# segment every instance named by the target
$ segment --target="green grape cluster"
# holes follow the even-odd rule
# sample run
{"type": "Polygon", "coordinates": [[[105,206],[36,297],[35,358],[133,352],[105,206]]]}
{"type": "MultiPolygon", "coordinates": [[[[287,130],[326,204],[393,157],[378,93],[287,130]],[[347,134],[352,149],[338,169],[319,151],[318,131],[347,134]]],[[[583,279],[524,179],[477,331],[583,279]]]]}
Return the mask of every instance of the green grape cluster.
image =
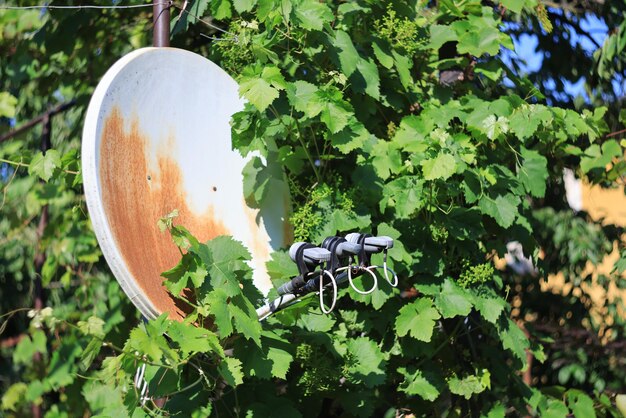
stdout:
{"type": "Polygon", "coordinates": [[[442,225],[430,224],[429,227],[430,232],[433,240],[438,243],[442,243],[446,241],[448,237],[449,234],[447,229],[442,225]]]}
{"type": "Polygon", "coordinates": [[[354,202],[352,198],[348,193],[340,191],[340,185],[336,184],[332,186],[325,184],[314,189],[306,202],[294,211],[290,218],[290,221],[294,228],[294,236],[296,241],[308,241],[315,231],[322,227],[324,221],[334,209],[338,209],[352,215],[354,214],[354,202]]]}
{"type": "Polygon", "coordinates": [[[341,376],[340,369],[333,365],[329,353],[325,353],[304,342],[298,346],[296,350],[296,358],[299,362],[303,370],[301,375],[298,380],[298,385],[303,391],[305,396],[323,393],[331,391],[337,384],[341,376]]]}
{"type": "Polygon", "coordinates": [[[229,26],[228,31],[233,35],[215,42],[216,48],[220,56],[220,66],[232,74],[240,74],[245,66],[254,62],[255,58],[251,48],[252,36],[259,28],[256,24],[239,20],[234,20],[229,26]]]}
{"type": "Polygon", "coordinates": [[[494,268],[492,264],[488,262],[476,265],[472,265],[471,266],[469,262],[465,262],[463,270],[459,277],[458,282],[459,285],[465,288],[474,285],[485,283],[489,281],[493,278],[494,272],[494,268]]]}
{"type": "Polygon", "coordinates": [[[549,18],[548,15],[545,5],[541,3],[539,3],[536,7],[536,16],[544,30],[548,33],[552,33],[553,27],[552,23],[549,18]]]}
{"type": "Polygon", "coordinates": [[[394,136],[396,132],[398,127],[397,126],[392,120],[387,126],[387,138],[389,138],[391,140],[394,136]]]}
{"type": "Polygon", "coordinates": [[[330,188],[322,186],[322,187],[314,189],[305,204],[296,209],[290,218],[290,221],[294,228],[294,237],[296,241],[307,241],[312,231],[313,231],[321,226],[323,220],[322,213],[317,209],[320,202],[329,198],[331,194],[330,188]]]}
{"type": "Polygon", "coordinates": [[[421,28],[418,22],[410,20],[406,17],[402,18],[398,17],[395,10],[391,9],[391,5],[388,6],[386,14],[380,19],[375,22],[375,28],[379,36],[389,42],[390,45],[397,50],[404,51],[410,56],[415,54],[418,50],[422,49],[423,45],[427,42],[427,35],[423,28],[421,28]]]}

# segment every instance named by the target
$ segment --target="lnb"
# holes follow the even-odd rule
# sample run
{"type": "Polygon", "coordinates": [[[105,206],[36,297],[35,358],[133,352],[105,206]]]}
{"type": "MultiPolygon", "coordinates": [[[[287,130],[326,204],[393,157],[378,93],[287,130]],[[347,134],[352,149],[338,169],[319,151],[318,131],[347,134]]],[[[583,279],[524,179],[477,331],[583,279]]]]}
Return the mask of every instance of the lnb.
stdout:
{"type": "Polygon", "coordinates": [[[366,237],[362,239],[363,234],[357,233],[351,233],[346,236],[346,240],[351,243],[356,244],[360,246],[362,244],[365,251],[369,253],[376,253],[392,248],[394,242],[392,238],[387,236],[374,236],[366,237]]]}
{"type": "Polygon", "coordinates": [[[347,257],[351,255],[357,255],[361,249],[360,245],[348,242],[343,238],[335,236],[336,237],[328,237],[322,242],[322,247],[331,251],[338,257],[341,258],[347,257]]]}
{"type": "MultiPolygon", "coordinates": [[[[303,250],[302,254],[304,262],[309,265],[317,265],[329,261],[331,257],[331,253],[327,250],[322,248],[312,246],[303,250]]],[[[298,251],[302,246],[311,245],[304,242],[295,242],[290,248],[289,252],[290,258],[295,262],[297,262],[297,256],[298,251]]]]}

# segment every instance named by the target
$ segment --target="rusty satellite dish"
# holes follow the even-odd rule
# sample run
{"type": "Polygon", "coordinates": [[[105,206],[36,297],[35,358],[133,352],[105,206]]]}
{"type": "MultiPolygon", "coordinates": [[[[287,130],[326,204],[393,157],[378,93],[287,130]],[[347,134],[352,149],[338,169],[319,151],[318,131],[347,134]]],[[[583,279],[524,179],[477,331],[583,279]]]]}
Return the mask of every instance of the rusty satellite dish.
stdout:
{"type": "Polygon", "coordinates": [[[289,233],[284,221],[289,207],[289,195],[286,188],[272,190],[267,206],[254,210],[245,204],[241,171],[247,161],[237,152],[232,150],[230,120],[232,114],[244,108],[236,82],[225,72],[207,59],[188,51],[172,48],[143,48],[124,56],[109,69],[95,90],[88,108],[82,137],[82,164],[86,201],[98,242],[113,273],[127,295],[146,318],[153,318],[164,312],[178,320],[186,314],[162,285],[161,273],[175,265],[181,257],[167,233],[162,233],[157,226],[157,220],[177,208],[180,214],[175,223],[185,226],[202,242],[219,235],[231,235],[245,245],[252,255],[253,281],[257,288],[266,295],[271,286],[265,266],[272,250],[285,246],[289,233]]]}

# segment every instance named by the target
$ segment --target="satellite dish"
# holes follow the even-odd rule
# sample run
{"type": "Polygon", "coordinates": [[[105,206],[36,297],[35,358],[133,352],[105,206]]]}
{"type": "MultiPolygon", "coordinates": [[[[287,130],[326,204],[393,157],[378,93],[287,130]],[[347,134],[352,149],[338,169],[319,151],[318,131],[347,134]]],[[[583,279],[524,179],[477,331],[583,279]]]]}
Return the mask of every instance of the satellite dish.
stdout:
{"type": "Polygon", "coordinates": [[[172,48],[143,48],[124,56],[109,69],[95,90],[88,108],[82,139],[82,165],[86,201],[98,242],[113,273],[127,295],[146,318],[153,318],[166,311],[172,319],[184,318],[186,308],[170,295],[162,285],[162,272],[176,265],[181,256],[167,233],[162,233],[157,226],[158,219],[178,208],[177,223],[186,227],[202,242],[220,235],[231,235],[245,245],[252,255],[253,283],[266,295],[271,286],[265,266],[272,250],[285,246],[291,237],[285,219],[291,206],[287,187],[271,189],[267,205],[256,210],[247,206],[244,200],[242,170],[247,161],[236,151],[232,150],[230,121],[232,114],[244,108],[236,82],[225,72],[207,59],[188,51],[172,48]]]}

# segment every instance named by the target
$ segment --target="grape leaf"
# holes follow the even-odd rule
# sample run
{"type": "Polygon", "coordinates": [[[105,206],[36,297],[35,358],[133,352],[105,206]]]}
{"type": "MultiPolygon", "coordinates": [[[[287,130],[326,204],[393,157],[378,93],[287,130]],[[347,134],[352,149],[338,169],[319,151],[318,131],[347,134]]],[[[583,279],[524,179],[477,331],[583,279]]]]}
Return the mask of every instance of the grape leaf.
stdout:
{"type": "Polygon", "coordinates": [[[395,322],[395,327],[396,331],[400,337],[410,334],[410,336],[424,342],[429,342],[431,339],[436,320],[440,319],[440,314],[433,306],[432,300],[425,298],[421,298],[401,308],[395,322]]]}
{"type": "Polygon", "coordinates": [[[40,152],[34,155],[30,163],[28,170],[29,174],[38,176],[45,181],[49,181],[57,167],[61,166],[61,158],[60,154],[57,150],[51,149],[44,154],[40,152]]]}
{"type": "Polygon", "coordinates": [[[210,352],[214,352],[218,354],[223,358],[224,352],[216,335],[212,332],[206,329],[192,325],[179,322],[172,322],[168,331],[168,335],[174,342],[178,344],[184,356],[189,356],[189,354],[201,352],[205,353],[210,352]]]}
{"type": "Polygon", "coordinates": [[[345,32],[341,30],[335,31],[335,37],[332,39],[332,43],[338,54],[340,65],[342,71],[346,77],[350,77],[357,68],[357,64],[359,59],[359,55],[349,35],[345,32]]]}
{"type": "Polygon", "coordinates": [[[532,196],[540,198],[545,196],[546,188],[546,183],[548,176],[547,163],[547,159],[537,151],[529,150],[522,146],[521,151],[521,156],[523,160],[521,167],[518,167],[518,174],[521,182],[525,188],[532,196]]]}
{"type": "Polygon", "coordinates": [[[236,358],[230,357],[226,357],[219,363],[218,368],[219,374],[223,377],[227,384],[233,387],[243,383],[243,379],[244,375],[242,371],[242,364],[240,360],[236,358]]]}
{"type": "Polygon", "coordinates": [[[425,180],[432,180],[439,179],[446,180],[456,172],[456,163],[453,156],[442,151],[434,158],[422,161],[421,163],[425,180]]]}
{"type": "Polygon", "coordinates": [[[483,214],[491,216],[498,224],[504,228],[509,228],[512,224],[518,214],[517,206],[519,205],[520,201],[519,197],[512,194],[507,194],[503,196],[501,194],[494,199],[488,196],[483,196],[479,202],[479,208],[483,214]]]}
{"type": "Polygon", "coordinates": [[[325,22],[330,22],[333,18],[333,13],[327,5],[316,0],[304,0],[295,7],[295,14],[300,22],[301,27],[305,29],[321,31],[325,22]]]}
{"type": "Polygon", "coordinates": [[[504,310],[506,303],[503,299],[498,297],[495,295],[491,296],[486,294],[479,293],[475,293],[473,298],[475,307],[483,318],[494,325],[504,310]]]}
{"type": "Polygon", "coordinates": [[[435,304],[441,314],[444,318],[450,318],[456,316],[465,316],[471,311],[473,298],[471,294],[456,284],[449,278],[447,278],[442,285],[440,293],[435,297],[435,304]]]}
{"type": "Polygon", "coordinates": [[[239,14],[240,13],[250,11],[254,6],[257,2],[256,0],[233,0],[233,5],[239,14]]]}
{"type": "Polygon", "coordinates": [[[399,219],[405,219],[411,217],[415,212],[423,207],[425,202],[423,198],[422,188],[424,182],[416,176],[403,176],[395,180],[386,184],[383,188],[383,198],[380,202],[379,206],[382,213],[388,207],[393,207],[395,211],[396,215],[399,219]]]}
{"type": "Polygon", "coordinates": [[[526,350],[529,346],[528,340],[523,331],[510,319],[502,316],[497,323],[497,328],[503,347],[511,351],[518,359],[522,361],[525,369],[526,366],[526,350]]]}
{"type": "Polygon", "coordinates": [[[582,417],[587,418],[587,417],[592,418],[596,417],[593,400],[589,396],[583,392],[575,389],[572,389],[567,392],[567,403],[576,418],[582,417]]]}
{"type": "Polygon", "coordinates": [[[348,370],[349,378],[352,382],[357,384],[361,383],[370,388],[380,385],[385,381],[386,377],[384,356],[380,349],[375,342],[366,337],[359,337],[354,339],[350,339],[347,344],[347,351],[349,359],[348,364],[348,370]]]}
{"type": "Polygon", "coordinates": [[[399,386],[399,390],[408,394],[409,395],[417,395],[426,400],[433,401],[438,398],[440,391],[437,387],[437,384],[431,376],[426,375],[420,370],[411,367],[407,368],[401,367],[397,371],[406,378],[404,380],[399,386]]]}

